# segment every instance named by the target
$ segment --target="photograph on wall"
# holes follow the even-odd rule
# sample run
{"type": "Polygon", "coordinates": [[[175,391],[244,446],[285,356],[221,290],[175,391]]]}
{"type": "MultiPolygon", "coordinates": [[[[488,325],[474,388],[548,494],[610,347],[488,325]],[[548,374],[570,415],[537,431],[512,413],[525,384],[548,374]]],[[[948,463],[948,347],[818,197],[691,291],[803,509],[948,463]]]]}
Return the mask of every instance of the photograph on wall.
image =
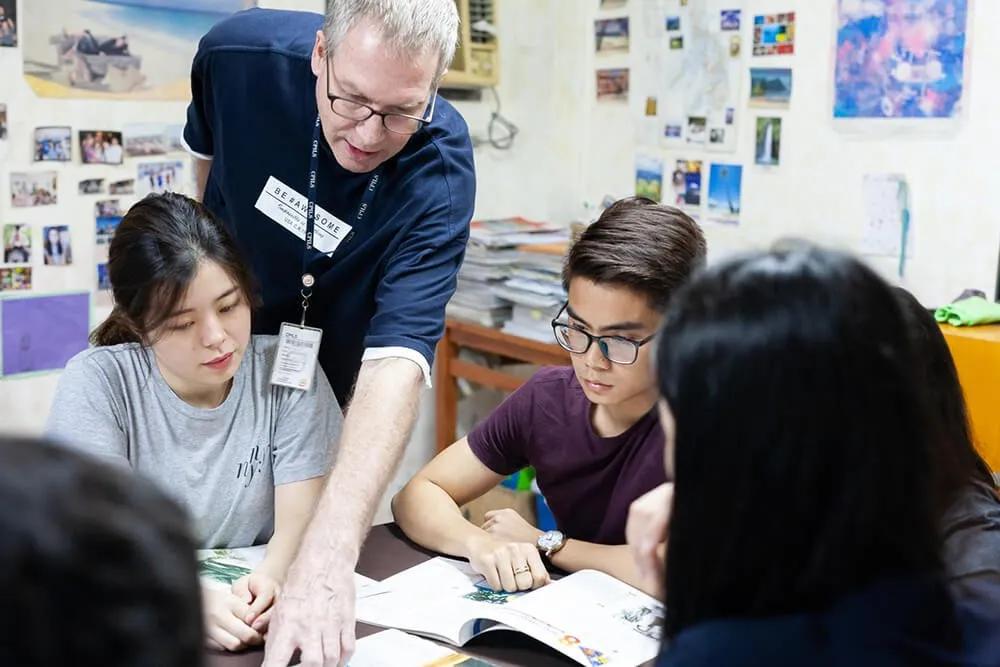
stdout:
{"type": "Polygon", "coordinates": [[[958,116],[967,87],[966,60],[966,38],[969,15],[969,0],[945,0],[917,3],[900,0],[869,0],[863,3],[839,0],[834,79],[834,118],[953,118],[958,116]]]}
{"type": "Polygon", "coordinates": [[[753,56],[788,55],[794,54],[795,32],[795,12],[754,16],[753,35],[753,56]]]}
{"type": "Polygon", "coordinates": [[[95,238],[98,245],[110,244],[116,230],[122,218],[119,216],[110,216],[106,217],[100,217],[96,218],[96,223],[95,238]]]}
{"type": "Polygon", "coordinates": [[[113,195],[117,195],[134,194],[135,190],[135,179],[126,179],[122,180],[114,181],[109,184],[108,190],[108,194],[113,195]]]}
{"type": "Polygon", "coordinates": [[[663,178],[664,160],[660,157],[644,154],[638,154],[636,160],[636,184],[635,195],[645,197],[657,202],[662,201],[663,193],[663,178]]]}
{"type": "Polygon", "coordinates": [[[792,72],[790,68],[751,68],[750,73],[751,80],[749,106],[753,108],[778,109],[789,109],[792,88],[792,72]]]}
{"type": "Polygon", "coordinates": [[[97,264],[97,290],[99,291],[110,292],[111,288],[111,284],[106,262],[97,264]]]}
{"type": "Polygon", "coordinates": [[[616,53],[626,53],[629,49],[629,17],[620,17],[619,18],[599,19],[595,21],[595,46],[597,54],[616,53]]]}
{"type": "Polygon", "coordinates": [[[627,101],[629,90],[629,68],[607,68],[596,70],[596,95],[598,101],[627,101]]]}
{"type": "Polygon", "coordinates": [[[675,168],[671,178],[674,194],[674,204],[696,220],[700,217],[702,178],[702,160],[686,160],[680,159],[675,161],[675,168]]]}
{"type": "Polygon", "coordinates": [[[71,128],[67,127],[39,127],[34,129],[34,162],[69,162],[72,158],[72,151],[71,128]]]}
{"type": "Polygon", "coordinates": [[[3,229],[3,263],[10,265],[31,264],[32,235],[30,225],[17,223],[15,224],[4,224],[3,229]]]}
{"type": "Polygon", "coordinates": [[[185,152],[182,142],[183,125],[179,124],[149,123],[138,123],[124,125],[124,146],[125,154],[129,157],[146,157],[185,152]]]}
{"type": "Polygon", "coordinates": [[[153,162],[139,163],[137,167],[136,194],[141,195],[171,191],[178,192],[183,190],[184,162],[180,161],[168,161],[166,162],[153,162]]]}
{"type": "Polygon", "coordinates": [[[70,294],[48,294],[40,296],[4,299],[0,304],[0,373],[4,376],[60,370],[74,356],[87,348],[91,314],[91,297],[88,291],[70,294]]]}
{"type": "Polygon", "coordinates": [[[83,195],[92,195],[104,193],[104,178],[93,178],[91,179],[85,179],[78,182],[78,194],[83,195]]]}
{"type": "Polygon", "coordinates": [[[123,213],[119,199],[110,199],[106,200],[98,200],[95,204],[95,217],[113,217],[122,216],[123,213]]]}
{"type": "Polygon", "coordinates": [[[3,103],[0,103],[0,160],[4,159],[6,155],[8,143],[8,128],[7,105],[3,103]]]}
{"type": "Polygon", "coordinates": [[[57,173],[53,171],[42,171],[40,172],[11,172],[10,177],[11,207],[28,207],[57,204],[57,173]]]}
{"type": "Polygon", "coordinates": [[[45,265],[63,266],[72,264],[72,250],[70,232],[68,225],[43,226],[43,261],[45,265]]]}
{"type": "Polygon", "coordinates": [[[256,0],[46,0],[22,2],[20,41],[25,79],[38,96],[60,98],[187,100],[190,95],[190,66],[200,39],[214,25],[227,16],[257,4],[256,0]]]}
{"type": "Polygon", "coordinates": [[[741,10],[737,9],[725,9],[720,11],[720,29],[724,31],[736,31],[740,30],[741,24],[741,10]]]}
{"type": "Polygon", "coordinates": [[[81,158],[82,164],[97,164],[120,165],[123,161],[123,141],[121,132],[100,130],[82,130],[78,132],[81,158]]]}
{"type": "Polygon", "coordinates": [[[599,0],[599,8],[603,10],[610,9],[619,9],[623,7],[627,4],[627,0],[599,0]]]}
{"type": "Polygon", "coordinates": [[[759,165],[772,166],[780,164],[781,132],[782,119],[775,117],[761,117],[756,120],[755,162],[759,165]]]}
{"type": "Polygon", "coordinates": [[[687,120],[687,132],[686,139],[689,144],[704,144],[706,140],[706,136],[707,118],[703,117],[689,117],[687,120]]]}
{"type": "Polygon", "coordinates": [[[16,47],[18,44],[18,31],[17,0],[0,0],[0,47],[16,47]]]}
{"type": "Polygon", "coordinates": [[[707,214],[709,221],[730,224],[737,224],[739,220],[741,205],[742,173],[743,165],[727,164],[712,164],[709,169],[707,214]]]}
{"type": "Polygon", "coordinates": [[[32,268],[29,266],[17,266],[15,267],[0,267],[0,292],[7,291],[17,291],[30,290],[32,286],[32,268]]]}

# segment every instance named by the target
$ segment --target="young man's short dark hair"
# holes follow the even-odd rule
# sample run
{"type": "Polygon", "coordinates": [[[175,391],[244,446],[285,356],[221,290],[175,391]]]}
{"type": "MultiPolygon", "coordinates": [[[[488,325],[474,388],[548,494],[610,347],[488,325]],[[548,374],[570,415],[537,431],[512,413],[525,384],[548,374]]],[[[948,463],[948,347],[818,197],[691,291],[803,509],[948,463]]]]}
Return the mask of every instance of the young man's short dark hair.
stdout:
{"type": "Polygon", "coordinates": [[[693,272],[704,264],[707,251],[706,241],[699,225],[681,210],[643,197],[629,197],[618,201],[606,208],[599,218],[585,229],[568,254],[563,271],[563,285],[568,290],[572,278],[586,278],[598,284],[623,286],[646,296],[655,310],[662,311],[675,290],[688,281],[693,272]]]}
{"type": "Polygon", "coordinates": [[[0,436],[0,665],[59,667],[76,664],[106,667],[199,667],[203,664],[202,615],[195,546],[185,512],[149,481],[42,440],[0,436]]]}

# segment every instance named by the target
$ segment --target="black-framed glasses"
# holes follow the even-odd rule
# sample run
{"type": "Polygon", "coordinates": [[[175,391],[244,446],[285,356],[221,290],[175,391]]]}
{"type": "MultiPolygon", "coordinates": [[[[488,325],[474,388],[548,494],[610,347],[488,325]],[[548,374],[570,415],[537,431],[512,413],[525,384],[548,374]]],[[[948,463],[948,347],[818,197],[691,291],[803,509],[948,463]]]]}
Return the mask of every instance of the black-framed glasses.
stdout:
{"type": "Polygon", "coordinates": [[[391,132],[404,135],[413,135],[432,120],[436,101],[436,91],[431,96],[431,102],[425,118],[394,112],[381,112],[374,109],[369,105],[330,93],[330,81],[333,77],[331,68],[330,57],[326,61],[328,79],[327,84],[327,95],[333,112],[342,117],[360,123],[375,115],[380,116],[385,129],[391,132]]]}
{"type": "Polygon", "coordinates": [[[620,365],[633,365],[636,361],[641,347],[655,338],[656,333],[637,341],[620,336],[605,335],[601,336],[595,336],[584,330],[567,322],[558,320],[569,305],[565,303],[551,324],[557,343],[564,349],[575,354],[584,354],[589,350],[592,344],[596,342],[603,356],[610,362],[620,365]]]}

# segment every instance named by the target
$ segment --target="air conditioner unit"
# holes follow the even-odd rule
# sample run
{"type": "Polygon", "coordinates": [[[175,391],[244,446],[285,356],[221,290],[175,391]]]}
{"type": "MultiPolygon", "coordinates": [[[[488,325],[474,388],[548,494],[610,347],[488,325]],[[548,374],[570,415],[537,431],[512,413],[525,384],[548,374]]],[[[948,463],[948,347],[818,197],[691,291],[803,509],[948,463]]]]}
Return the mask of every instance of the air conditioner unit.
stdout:
{"type": "Polygon", "coordinates": [[[499,45],[496,32],[497,20],[496,6],[499,0],[455,0],[460,16],[460,30],[458,47],[453,61],[441,84],[445,88],[482,88],[496,85],[499,80],[499,45]]]}

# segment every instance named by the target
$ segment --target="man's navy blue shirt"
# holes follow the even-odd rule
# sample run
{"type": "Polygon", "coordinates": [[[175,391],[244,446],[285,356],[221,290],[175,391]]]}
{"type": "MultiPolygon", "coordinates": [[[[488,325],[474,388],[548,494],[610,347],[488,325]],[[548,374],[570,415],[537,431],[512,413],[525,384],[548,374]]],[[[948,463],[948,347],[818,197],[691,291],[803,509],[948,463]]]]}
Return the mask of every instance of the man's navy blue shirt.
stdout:
{"type": "MultiPolygon", "coordinates": [[[[372,174],[350,173],[338,164],[325,141],[321,141],[317,185],[317,248],[309,270],[316,278],[306,324],[324,329],[319,360],[341,404],[345,406],[365,351],[375,351],[373,356],[392,356],[392,348],[416,352],[430,367],[444,324],[445,305],[456,289],[457,272],[464,256],[475,198],[475,177],[471,142],[465,121],[451,104],[439,97],[432,122],[413,135],[400,153],[383,164],[373,202],[360,222],[355,218],[372,174]],[[321,227],[344,229],[344,222],[354,230],[331,255],[321,254],[321,227]]],[[[310,62],[316,32],[322,29],[323,16],[312,13],[254,8],[236,13],[213,27],[202,39],[192,66],[192,99],[183,138],[191,152],[214,161],[202,201],[231,227],[255,274],[264,304],[254,317],[254,333],[276,333],[284,321],[299,323],[304,240],[293,232],[257,208],[259,198],[273,213],[278,203],[305,211],[311,146],[317,113],[316,82],[310,62]]]]}

